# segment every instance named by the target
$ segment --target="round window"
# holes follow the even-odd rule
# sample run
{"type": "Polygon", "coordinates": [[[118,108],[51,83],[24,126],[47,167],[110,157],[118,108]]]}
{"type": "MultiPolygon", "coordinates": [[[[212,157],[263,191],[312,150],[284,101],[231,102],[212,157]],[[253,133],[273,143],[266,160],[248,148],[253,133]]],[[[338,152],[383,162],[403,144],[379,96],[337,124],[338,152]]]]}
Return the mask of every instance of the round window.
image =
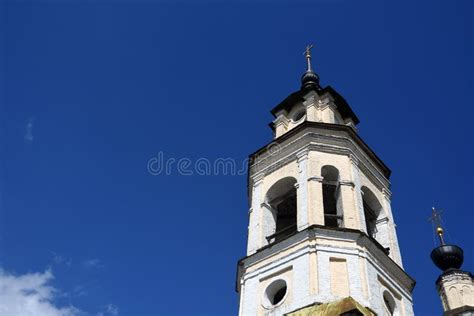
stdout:
{"type": "Polygon", "coordinates": [[[268,308],[274,307],[278,305],[283,302],[286,296],[287,292],[287,285],[286,281],[282,279],[280,279],[273,281],[266,289],[264,295],[264,306],[268,308]]]}
{"type": "Polygon", "coordinates": [[[300,109],[302,110],[297,111],[293,116],[292,118],[293,122],[297,122],[301,120],[305,115],[306,113],[304,109],[300,109]]]}

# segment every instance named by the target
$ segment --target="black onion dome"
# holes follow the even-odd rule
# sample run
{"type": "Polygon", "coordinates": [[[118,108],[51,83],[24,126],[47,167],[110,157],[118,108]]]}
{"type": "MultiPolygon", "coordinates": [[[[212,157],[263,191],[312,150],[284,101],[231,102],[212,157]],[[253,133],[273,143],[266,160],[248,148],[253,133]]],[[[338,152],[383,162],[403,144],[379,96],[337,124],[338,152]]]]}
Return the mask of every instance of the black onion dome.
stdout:
{"type": "Polygon", "coordinates": [[[318,90],[320,89],[319,81],[319,77],[316,73],[311,70],[307,70],[303,75],[301,79],[302,85],[302,89],[305,89],[314,88],[318,90]]]}
{"type": "Polygon", "coordinates": [[[463,251],[460,247],[453,245],[443,245],[434,249],[431,253],[431,258],[435,265],[442,270],[445,271],[451,268],[458,269],[462,266],[463,260],[463,251]]]}

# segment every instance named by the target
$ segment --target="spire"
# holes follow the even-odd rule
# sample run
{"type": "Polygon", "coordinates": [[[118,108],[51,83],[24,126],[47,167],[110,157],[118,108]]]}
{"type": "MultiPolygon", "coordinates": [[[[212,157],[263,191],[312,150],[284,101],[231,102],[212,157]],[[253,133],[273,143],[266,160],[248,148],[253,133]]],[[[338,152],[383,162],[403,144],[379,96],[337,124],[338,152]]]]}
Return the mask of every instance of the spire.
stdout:
{"type": "Polygon", "coordinates": [[[307,71],[310,72],[312,71],[311,66],[311,49],[315,46],[312,44],[309,45],[308,44],[304,53],[305,57],[307,60],[307,71]]]}
{"type": "Polygon", "coordinates": [[[321,88],[319,84],[319,76],[312,70],[311,63],[311,49],[315,46],[311,44],[312,45],[307,45],[304,55],[307,61],[307,69],[305,73],[303,75],[301,79],[302,83],[302,85],[301,89],[313,89],[320,90],[321,88]]]}
{"type": "Polygon", "coordinates": [[[451,269],[458,269],[462,266],[463,260],[463,249],[455,245],[450,245],[445,243],[444,236],[444,230],[441,225],[441,212],[436,210],[433,206],[432,211],[432,215],[429,220],[434,224],[436,233],[439,237],[440,245],[432,250],[431,254],[431,258],[434,264],[439,268],[444,271],[451,269]]]}
{"type": "Polygon", "coordinates": [[[432,207],[432,215],[430,219],[430,221],[432,221],[435,226],[436,234],[438,235],[440,242],[441,245],[445,245],[444,236],[443,238],[444,232],[444,231],[441,225],[441,218],[440,216],[441,212],[436,210],[435,207],[432,207]]]}

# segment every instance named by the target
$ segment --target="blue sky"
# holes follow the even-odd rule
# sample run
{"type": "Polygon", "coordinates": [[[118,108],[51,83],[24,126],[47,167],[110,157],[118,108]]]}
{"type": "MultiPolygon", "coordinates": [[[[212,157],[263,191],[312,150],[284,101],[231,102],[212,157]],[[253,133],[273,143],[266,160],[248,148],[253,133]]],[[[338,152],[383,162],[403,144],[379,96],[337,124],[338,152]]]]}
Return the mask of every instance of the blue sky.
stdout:
{"type": "MultiPolygon", "coordinates": [[[[215,159],[228,157],[242,162],[249,154],[272,140],[269,110],[297,88],[304,68],[303,49],[310,42],[315,44],[313,63],[323,85],[330,84],[344,96],[360,119],[360,135],[392,170],[392,203],[405,269],[418,281],[413,295],[417,315],[438,315],[442,309],[433,284],[439,274],[428,256],[434,245],[431,226],[428,222],[431,205],[443,209],[448,241],[461,245],[465,251],[465,269],[474,271],[472,196],[473,38],[473,5],[471,1],[382,2],[378,1],[212,1],[48,0],[8,1],[1,2],[0,175],[0,280],[18,290],[35,286],[39,305],[35,315],[183,315],[236,315],[239,299],[234,290],[237,260],[245,255],[248,206],[245,175],[181,175],[177,173],[154,175],[147,172],[147,161],[163,152],[164,158],[215,159]]],[[[21,304],[25,298],[13,290],[3,294],[2,303],[21,304]]]]}

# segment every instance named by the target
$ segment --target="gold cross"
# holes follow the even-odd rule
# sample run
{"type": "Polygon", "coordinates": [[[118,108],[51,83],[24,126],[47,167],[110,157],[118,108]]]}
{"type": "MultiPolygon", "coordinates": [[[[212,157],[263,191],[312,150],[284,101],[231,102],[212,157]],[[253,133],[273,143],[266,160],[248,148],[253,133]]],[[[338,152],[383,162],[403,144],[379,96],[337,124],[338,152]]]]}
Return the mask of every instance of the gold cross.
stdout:
{"type": "Polygon", "coordinates": [[[440,213],[441,215],[442,211],[438,211],[434,208],[436,207],[432,207],[432,215],[429,219],[429,221],[433,222],[436,227],[436,232],[439,237],[440,241],[442,245],[445,245],[444,236],[443,238],[444,231],[441,224],[441,218],[440,213]]]}
{"type": "Polygon", "coordinates": [[[315,46],[312,44],[308,45],[307,44],[304,54],[306,58],[311,58],[311,49],[315,46]]]}

